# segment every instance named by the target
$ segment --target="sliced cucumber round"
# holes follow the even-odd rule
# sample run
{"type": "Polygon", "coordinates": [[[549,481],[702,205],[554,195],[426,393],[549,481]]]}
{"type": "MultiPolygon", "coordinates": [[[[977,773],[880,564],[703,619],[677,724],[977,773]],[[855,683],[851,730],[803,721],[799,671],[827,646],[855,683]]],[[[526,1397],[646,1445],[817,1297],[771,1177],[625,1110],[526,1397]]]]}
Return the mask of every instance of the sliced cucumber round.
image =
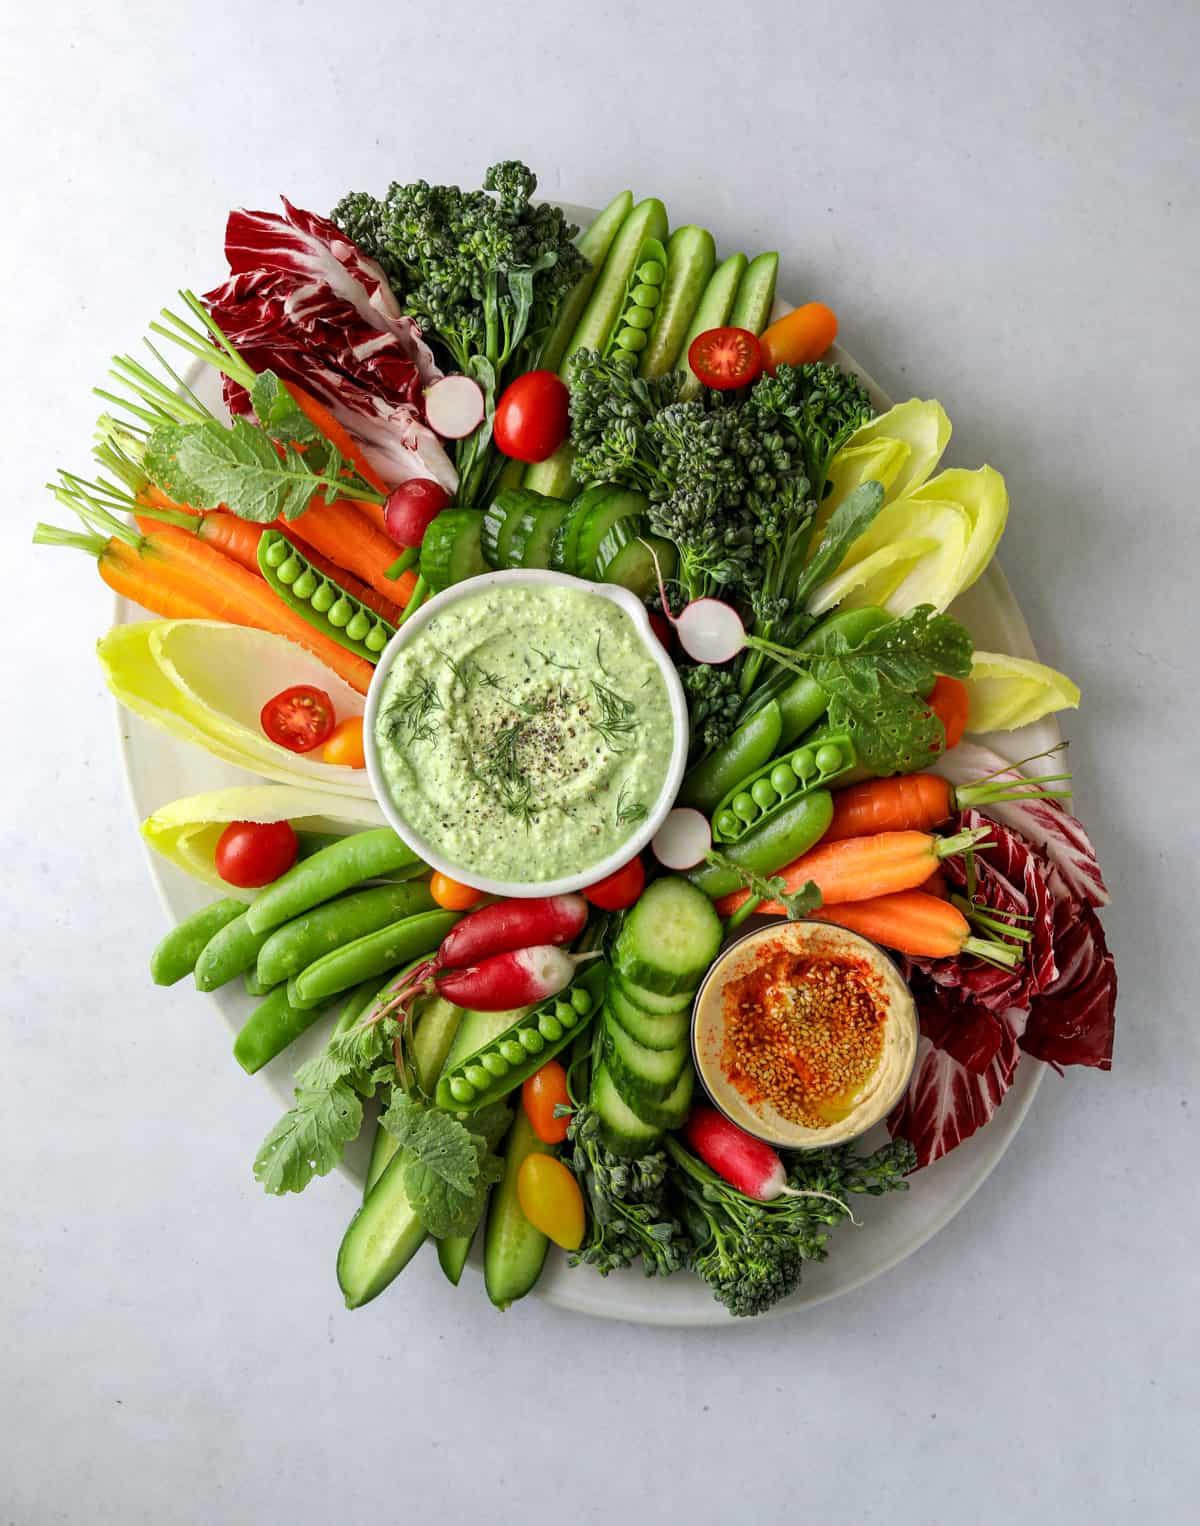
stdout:
{"type": "Polygon", "coordinates": [[[645,496],[637,491],[610,486],[603,497],[599,497],[580,526],[576,548],[576,575],[592,581],[600,581],[597,566],[597,556],[604,538],[618,521],[636,515],[644,515],[650,506],[645,496]]]}
{"type": "Polygon", "coordinates": [[[612,988],[619,988],[631,1004],[649,1015],[680,1015],[689,1012],[695,993],[691,990],[664,995],[632,982],[619,972],[615,972],[612,981],[612,988]]]}
{"type": "Polygon", "coordinates": [[[629,1157],[641,1155],[652,1149],[661,1137],[661,1130],[645,1121],[631,1109],[619,1092],[606,1066],[603,1062],[593,1074],[590,1101],[600,1120],[601,1136],[606,1147],[615,1153],[629,1157]]]}
{"type": "Polygon", "coordinates": [[[689,1062],[682,1072],[676,1085],[668,1096],[658,1103],[641,1097],[631,1108],[644,1122],[665,1130],[679,1129],[687,1119],[695,1086],[695,1070],[689,1062]]]}
{"type": "Polygon", "coordinates": [[[660,1014],[649,1013],[636,1006],[614,982],[607,991],[607,1001],[614,1017],[633,1038],[648,1048],[665,1050],[673,1048],[688,1037],[690,1025],[690,1009],[678,1013],[660,1014]]]}
{"type": "Polygon", "coordinates": [[[555,536],[551,552],[551,569],[577,576],[577,552],[579,531],[594,506],[613,491],[606,483],[585,489],[574,498],[555,536]]]}
{"type": "Polygon", "coordinates": [[[550,565],[551,549],[557,532],[567,512],[567,505],[547,500],[542,506],[525,509],[509,544],[509,566],[531,569],[547,569],[550,565]]]}
{"type": "Polygon", "coordinates": [[[636,514],[615,522],[602,540],[596,558],[596,571],[598,580],[624,587],[644,601],[658,590],[658,580],[654,560],[656,554],[664,581],[674,577],[677,561],[677,552],[674,543],[650,532],[648,516],[636,514]]]}
{"type": "Polygon", "coordinates": [[[639,1043],[617,1022],[610,1011],[604,1013],[604,1046],[606,1062],[621,1095],[632,1105],[638,1098],[661,1102],[671,1093],[690,1058],[689,1045],[684,1041],[667,1050],[653,1050],[639,1043]]]}
{"type": "Polygon", "coordinates": [[[442,511],[427,528],[421,547],[420,572],[427,585],[435,592],[490,570],[481,549],[482,512],[470,509],[455,508],[442,511]]]}
{"type": "Polygon", "coordinates": [[[719,951],[722,934],[721,923],[707,895],[688,881],[672,875],[653,882],[626,916],[615,946],[616,969],[629,981],[665,996],[695,990],[719,951]]]}

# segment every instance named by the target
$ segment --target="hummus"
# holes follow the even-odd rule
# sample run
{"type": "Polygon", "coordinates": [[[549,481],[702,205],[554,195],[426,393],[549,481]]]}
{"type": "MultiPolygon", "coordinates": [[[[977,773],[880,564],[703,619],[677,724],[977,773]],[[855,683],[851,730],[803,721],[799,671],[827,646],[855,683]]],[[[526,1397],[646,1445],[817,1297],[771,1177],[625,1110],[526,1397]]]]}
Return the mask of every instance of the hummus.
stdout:
{"type": "Polygon", "coordinates": [[[616,852],[652,813],[666,784],[673,752],[674,724],[665,680],[630,616],[611,600],[571,586],[495,586],[449,604],[400,649],[385,680],[375,720],[376,751],[389,796],[402,817],[441,856],[460,867],[464,875],[534,884],[576,873],[616,852]]]}
{"type": "Polygon", "coordinates": [[[834,926],[815,922],[777,923],[759,928],[734,944],[717,961],[697,996],[693,1034],[696,1065],[715,1104],[747,1131],[785,1149],[815,1148],[845,1142],[867,1131],[889,1113],[908,1083],[915,1061],[918,1029],[913,999],[891,960],[866,938],[834,926]]]}

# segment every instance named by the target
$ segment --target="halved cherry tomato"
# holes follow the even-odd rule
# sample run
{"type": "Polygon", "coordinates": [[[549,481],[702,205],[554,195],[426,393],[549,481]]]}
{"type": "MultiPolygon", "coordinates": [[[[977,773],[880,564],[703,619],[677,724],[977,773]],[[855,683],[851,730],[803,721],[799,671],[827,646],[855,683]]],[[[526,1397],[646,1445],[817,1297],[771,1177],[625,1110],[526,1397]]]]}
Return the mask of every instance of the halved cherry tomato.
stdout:
{"type": "Polygon", "coordinates": [[[361,716],[351,716],[338,723],[330,735],[323,748],[322,759],[326,763],[360,769],[366,766],[363,739],[363,720],[361,716]]]}
{"type": "Polygon", "coordinates": [[[289,688],[272,697],[262,708],[260,720],[263,730],[270,740],[296,753],[307,753],[324,743],[334,730],[335,720],[333,701],[327,692],[313,686],[302,685],[289,688]]]}
{"type": "Polygon", "coordinates": [[[215,852],[215,865],[218,874],[226,883],[243,888],[257,888],[271,883],[292,867],[297,858],[298,844],[296,833],[287,820],[273,823],[233,822],[224,829],[218,841],[215,852]]]}
{"type": "Polygon", "coordinates": [[[555,1107],[570,1105],[566,1071],[558,1060],[549,1060],[523,1083],[521,1092],[523,1109],[535,1133],[544,1143],[559,1143],[565,1139],[570,1118],[566,1116],[555,1116],[555,1107]]]}
{"type": "Polygon", "coordinates": [[[554,1155],[534,1153],[527,1156],[520,1168],[517,1179],[518,1202],[527,1220],[560,1247],[569,1251],[579,1249],[585,1232],[585,1210],[581,1191],[573,1173],[554,1155]]]}
{"type": "Polygon", "coordinates": [[[751,331],[736,327],[721,327],[702,332],[691,344],[688,351],[688,362],[693,372],[704,385],[714,390],[729,390],[747,385],[755,380],[762,370],[762,355],[758,339],[751,331]]]}
{"type": "Polygon", "coordinates": [[[969,712],[969,689],[960,679],[940,674],[926,699],[930,707],[942,722],[946,738],[945,745],[947,750],[958,745],[966,729],[969,712]]]}
{"type": "Polygon", "coordinates": [[[569,391],[556,373],[548,370],[535,370],[517,377],[505,390],[497,403],[494,421],[494,436],[497,447],[507,456],[528,463],[541,462],[551,456],[566,437],[569,429],[569,391]]]}
{"type": "Polygon", "coordinates": [[[799,365],[817,360],[830,348],[837,336],[839,322],[831,309],[819,302],[812,302],[792,310],[770,325],[759,338],[764,367],[773,375],[779,364],[799,365]]]}
{"type": "Polygon", "coordinates": [[[612,911],[622,910],[634,904],[640,895],[645,884],[645,872],[641,857],[635,857],[630,862],[582,892],[586,900],[601,909],[612,911]]]}
{"type": "Polygon", "coordinates": [[[483,898],[484,892],[457,881],[440,872],[435,872],[430,879],[430,893],[437,904],[446,910],[466,910],[474,906],[483,898]]]}

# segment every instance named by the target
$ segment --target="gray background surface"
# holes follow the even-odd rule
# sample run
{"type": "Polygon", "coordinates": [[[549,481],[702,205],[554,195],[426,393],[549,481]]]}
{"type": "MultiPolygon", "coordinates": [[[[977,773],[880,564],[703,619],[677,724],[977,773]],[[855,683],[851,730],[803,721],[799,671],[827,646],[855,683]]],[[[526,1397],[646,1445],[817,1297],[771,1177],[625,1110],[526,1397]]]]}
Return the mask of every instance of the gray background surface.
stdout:
{"type": "Polygon", "coordinates": [[[592,4],[116,4],[6,5],[0,29],[3,535],[5,756],[0,1092],[0,1523],[193,1523],[398,1519],[613,1522],[637,1516],[702,1523],[795,1517],[862,1523],[1169,1522],[1192,1515],[1197,1482],[1196,1011],[1180,976],[1194,961],[1196,907],[1197,287],[1198,11],[1190,4],[592,4]],[[337,1177],[293,1201],[264,1200],[247,1167],[274,1105],[232,1070],[224,1028],[192,991],[151,988],[144,958],[163,924],[123,793],[110,709],[89,650],[107,623],[109,599],[81,558],[27,547],[54,466],[83,464],[95,409],[87,389],[176,288],[221,277],[221,228],[230,205],[271,206],[278,191],[322,211],[344,190],[415,176],[475,181],[489,161],[513,154],[534,164],[547,194],[599,205],[624,184],[713,229],[723,249],[780,247],[787,293],[825,298],[842,316],[844,342],[893,396],[939,396],[956,425],[949,460],[1003,469],[1014,506],[1001,557],[1044,656],[1082,682],[1086,708],[1065,720],[1081,809],[1117,897],[1106,919],[1123,980],[1115,1071],[1050,1076],[1005,1162],[952,1225],[901,1268],[856,1294],[783,1323],[675,1333],[574,1319],[532,1301],[500,1318],[471,1283],[455,1293],[423,1257],[384,1301],[352,1318],[338,1307],[331,1259],[353,1201],[337,1177]]]}

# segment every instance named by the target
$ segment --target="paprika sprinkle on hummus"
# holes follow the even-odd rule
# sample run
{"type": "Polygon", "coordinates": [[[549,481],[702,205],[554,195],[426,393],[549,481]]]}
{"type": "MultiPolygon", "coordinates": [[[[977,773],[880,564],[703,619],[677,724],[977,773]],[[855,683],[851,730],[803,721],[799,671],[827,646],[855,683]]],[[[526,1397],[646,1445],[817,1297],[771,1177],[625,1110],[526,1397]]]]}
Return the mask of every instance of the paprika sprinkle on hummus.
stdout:
{"type": "Polygon", "coordinates": [[[722,1060],[726,1076],[752,1106],[767,1100],[784,1119],[817,1130],[845,1118],[882,1057],[886,1006],[878,974],[867,960],[851,950],[834,957],[816,957],[767,943],[755,968],[729,983],[724,990],[725,1020],[722,1060]]]}
{"type": "Polygon", "coordinates": [[[693,1018],[693,1053],[702,1082],[715,1104],[737,1125],[779,1148],[822,1148],[858,1137],[884,1118],[902,1094],[915,1062],[918,1032],[913,998],[890,957],[864,937],[830,924],[798,920],[764,925],[725,948],[697,993],[693,1018]]]}

